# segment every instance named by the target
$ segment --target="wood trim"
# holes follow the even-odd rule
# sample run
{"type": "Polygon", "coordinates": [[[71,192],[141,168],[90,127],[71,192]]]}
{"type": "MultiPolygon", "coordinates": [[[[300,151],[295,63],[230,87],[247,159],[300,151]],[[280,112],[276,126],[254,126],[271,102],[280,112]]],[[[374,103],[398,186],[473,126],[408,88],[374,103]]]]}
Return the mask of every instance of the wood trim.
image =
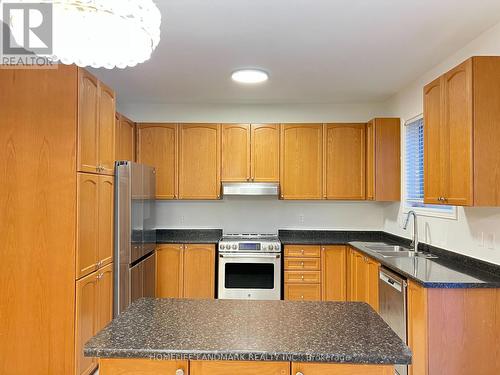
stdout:
{"type": "Polygon", "coordinates": [[[407,328],[408,332],[408,345],[412,352],[412,365],[408,367],[409,375],[428,375],[428,315],[427,290],[410,280],[408,283],[408,300],[407,304],[408,308],[407,328]]]}
{"type": "Polygon", "coordinates": [[[292,374],[302,373],[304,375],[382,375],[394,375],[394,365],[367,365],[340,363],[342,364],[326,363],[309,363],[292,362],[292,374]]]}

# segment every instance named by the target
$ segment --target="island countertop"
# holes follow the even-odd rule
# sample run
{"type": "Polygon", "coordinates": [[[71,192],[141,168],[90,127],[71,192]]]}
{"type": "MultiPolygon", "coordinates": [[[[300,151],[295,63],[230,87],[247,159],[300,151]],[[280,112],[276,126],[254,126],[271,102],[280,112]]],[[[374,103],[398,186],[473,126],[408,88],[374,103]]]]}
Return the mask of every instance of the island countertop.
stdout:
{"type": "Polygon", "coordinates": [[[356,302],[315,302],[232,300],[204,300],[143,298],[135,302],[85,345],[85,356],[105,358],[143,358],[166,359],[264,361],[288,361],[366,364],[409,364],[411,360],[411,351],[368,304],[356,302]]]}

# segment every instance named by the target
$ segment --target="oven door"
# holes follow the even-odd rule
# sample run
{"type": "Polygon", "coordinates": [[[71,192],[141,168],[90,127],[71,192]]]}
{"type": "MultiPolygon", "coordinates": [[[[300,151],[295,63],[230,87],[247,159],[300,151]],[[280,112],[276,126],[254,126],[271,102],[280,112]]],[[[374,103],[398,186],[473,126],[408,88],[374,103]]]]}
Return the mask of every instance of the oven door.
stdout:
{"type": "Polygon", "coordinates": [[[270,300],[279,300],[281,296],[281,254],[224,254],[220,253],[219,258],[218,299],[247,299],[270,300]]]}

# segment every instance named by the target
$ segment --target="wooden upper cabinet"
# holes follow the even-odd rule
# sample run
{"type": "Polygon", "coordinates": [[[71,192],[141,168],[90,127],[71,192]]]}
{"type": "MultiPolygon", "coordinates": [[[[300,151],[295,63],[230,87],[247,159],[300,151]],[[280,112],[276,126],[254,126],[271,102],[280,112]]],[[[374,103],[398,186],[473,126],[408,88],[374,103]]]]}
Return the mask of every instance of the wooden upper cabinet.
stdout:
{"type": "Polygon", "coordinates": [[[400,134],[401,122],[399,118],[377,118],[367,123],[366,150],[366,195],[368,200],[383,201],[399,201],[401,192],[401,159],[400,153],[401,143],[400,134]]]}
{"type": "Polygon", "coordinates": [[[251,153],[250,148],[250,140],[251,136],[249,124],[224,124],[222,127],[222,181],[250,181],[250,157],[251,153]]]}
{"type": "Polygon", "coordinates": [[[83,356],[83,349],[86,342],[95,335],[99,323],[98,318],[99,311],[98,306],[99,301],[98,278],[98,273],[95,272],[77,281],[76,284],[75,341],[75,375],[87,375],[92,374],[93,370],[97,367],[97,363],[96,358],[91,358],[83,356]]]}
{"type": "Polygon", "coordinates": [[[181,124],[179,130],[179,199],[220,199],[220,161],[221,157],[220,152],[221,149],[220,124],[181,124]]]}
{"type": "Polygon", "coordinates": [[[283,124],[281,130],[281,148],[280,146],[281,160],[280,166],[281,174],[281,198],[286,199],[323,199],[323,126],[319,124],[283,124]]]}
{"type": "Polygon", "coordinates": [[[82,69],[78,69],[79,92],[78,109],[78,170],[84,172],[98,172],[98,167],[99,163],[98,156],[98,142],[97,142],[99,130],[98,122],[99,110],[99,94],[98,81],[94,76],[82,69]]]}
{"type": "Polygon", "coordinates": [[[114,172],[115,150],[115,94],[113,90],[97,80],[94,76],[82,69],[78,69],[79,100],[78,105],[78,171],[96,173],[100,173],[112,175],[114,172]]]}
{"type": "Polygon", "coordinates": [[[442,128],[443,120],[442,106],[443,94],[443,79],[439,78],[424,87],[424,182],[424,195],[426,203],[435,204],[441,203],[441,199],[444,195],[444,172],[443,168],[444,164],[442,160],[444,156],[442,133],[445,130],[442,128]]]}
{"type": "Polygon", "coordinates": [[[500,190],[498,182],[500,178],[500,128],[497,124],[500,120],[500,109],[498,105],[500,98],[500,57],[472,57],[424,87],[424,152],[425,156],[424,171],[424,199],[425,203],[467,206],[500,206],[500,190]]]}
{"type": "Polygon", "coordinates": [[[321,258],[322,266],[321,264],[322,276],[322,301],[346,301],[346,282],[347,280],[346,275],[347,253],[345,246],[324,246],[321,251],[321,258]]]}
{"type": "Polygon", "coordinates": [[[135,161],[135,123],[130,120],[123,115],[117,114],[116,123],[116,134],[115,151],[116,155],[115,159],[118,160],[135,161]]]}
{"type": "Polygon", "coordinates": [[[108,265],[99,270],[98,273],[98,319],[96,331],[97,332],[101,330],[109,323],[110,323],[113,317],[113,264],[108,264],[108,265]]]}
{"type": "Polygon", "coordinates": [[[255,182],[279,182],[279,169],[280,129],[278,124],[251,124],[251,180],[255,182]]]}
{"type": "Polygon", "coordinates": [[[444,118],[442,139],[445,152],[444,162],[445,186],[446,191],[444,196],[447,204],[456,205],[470,205],[472,201],[472,60],[468,60],[446,74],[443,81],[444,95],[444,118]]]}
{"type": "Polygon", "coordinates": [[[137,162],[155,167],[156,171],[156,199],[173,199],[177,198],[177,143],[178,126],[175,124],[149,124],[143,123],[137,125],[137,162]]]}
{"type": "Polygon", "coordinates": [[[210,244],[184,245],[183,264],[183,297],[190,298],[213,299],[215,292],[215,246],[210,244]]]}
{"type": "Polygon", "coordinates": [[[91,174],[78,173],[77,180],[77,235],[76,258],[76,279],[97,270],[99,241],[98,239],[99,225],[98,199],[99,183],[99,176],[91,174]]]}
{"type": "Polygon", "coordinates": [[[366,124],[327,124],[325,132],[325,165],[326,199],[352,200],[365,200],[365,152],[366,124]]]}
{"type": "Polygon", "coordinates": [[[98,267],[111,263],[113,259],[114,239],[114,178],[111,176],[99,176],[98,197],[98,267]]]}
{"type": "Polygon", "coordinates": [[[98,146],[98,151],[100,171],[102,174],[114,175],[115,150],[115,123],[116,103],[114,91],[99,81],[99,123],[98,146]]]}
{"type": "Polygon", "coordinates": [[[158,246],[156,253],[156,298],[179,298],[183,297],[183,245],[179,244],[163,244],[158,246]]]}

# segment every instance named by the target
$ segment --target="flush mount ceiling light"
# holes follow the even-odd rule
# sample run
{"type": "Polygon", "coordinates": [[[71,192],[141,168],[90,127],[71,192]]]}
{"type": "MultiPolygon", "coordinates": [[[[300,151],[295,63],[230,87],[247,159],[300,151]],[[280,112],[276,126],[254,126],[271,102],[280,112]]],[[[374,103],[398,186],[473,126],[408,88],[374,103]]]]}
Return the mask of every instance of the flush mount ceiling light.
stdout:
{"type": "MultiPolygon", "coordinates": [[[[153,0],[38,0],[38,3],[45,3],[52,4],[53,36],[52,41],[53,51],[48,55],[39,55],[64,64],[75,64],[82,67],[89,66],[96,68],[104,67],[110,69],[116,67],[120,68],[131,67],[148,60],[160,41],[160,34],[161,14],[153,0]]],[[[16,24],[23,25],[22,12],[20,17],[11,17],[11,29],[15,28],[16,24]]],[[[34,0],[10,0],[15,3],[34,3],[34,0]]]]}
{"type": "Polygon", "coordinates": [[[256,69],[242,69],[236,71],[232,73],[232,79],[238,83],[253,84],[259,83],[267,81],[269,77],[268,73],[262,70],[256,69]]]}

